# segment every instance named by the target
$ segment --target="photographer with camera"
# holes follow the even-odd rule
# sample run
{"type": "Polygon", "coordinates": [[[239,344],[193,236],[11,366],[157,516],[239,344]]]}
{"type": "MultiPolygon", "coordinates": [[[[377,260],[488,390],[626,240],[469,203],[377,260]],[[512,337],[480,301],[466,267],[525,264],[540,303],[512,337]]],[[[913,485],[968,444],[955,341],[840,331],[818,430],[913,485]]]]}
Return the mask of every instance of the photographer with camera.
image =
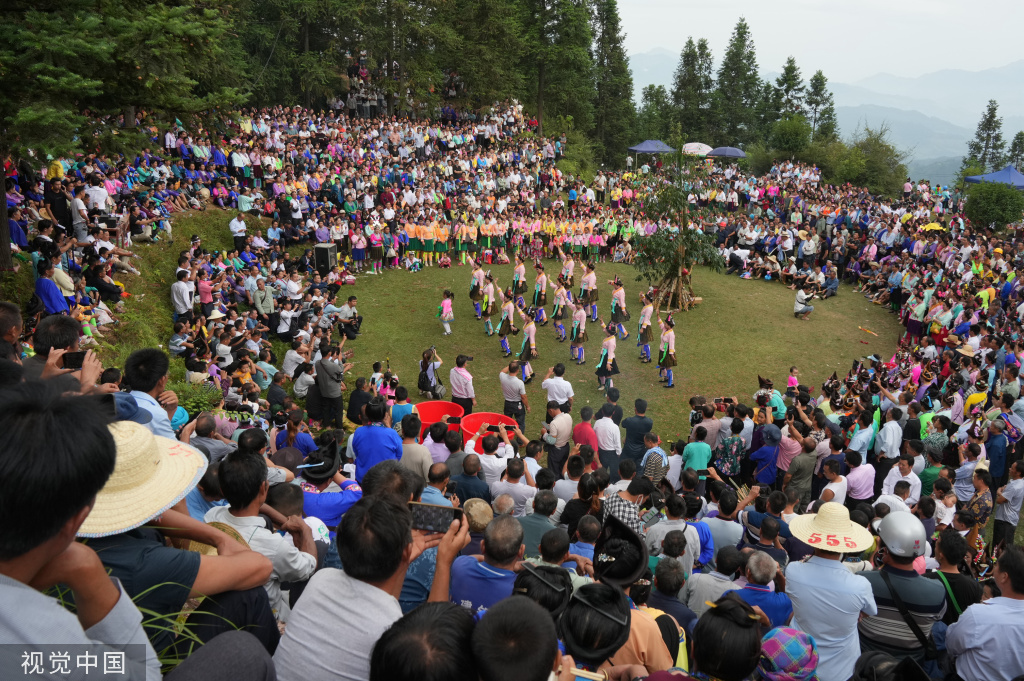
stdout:
{"type": "Polygon", "coordinates": [[[456,357],[455,367],[450,370],[449,377],[451,392],[451,401],[463,408],[465,416],[473,413],[473,409],[476,404],[475,391],[473,385],[473,376],[466,367],[466,363],[473,360],[472,356],[461,354],[456,357]]]}
{"type": "Polygon", "coordinates": [[[422,357],[419,366],[418,389],[421,395],[427,395],[434,399],[443,399],[445,392],[445,388],[440,382],[437,372],[443,363],[437,354],[436,347],[433,345],[422,353],[422,357]]]}

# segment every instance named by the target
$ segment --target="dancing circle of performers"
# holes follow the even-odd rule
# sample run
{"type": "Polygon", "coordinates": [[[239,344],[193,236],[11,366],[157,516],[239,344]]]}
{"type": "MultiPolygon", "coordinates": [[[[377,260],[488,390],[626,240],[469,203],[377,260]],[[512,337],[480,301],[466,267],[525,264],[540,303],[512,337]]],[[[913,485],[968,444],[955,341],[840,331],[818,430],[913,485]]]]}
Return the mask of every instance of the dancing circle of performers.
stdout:
{"type": "MultiPolygon", "coordinates": [[[[472,271],[469,296],[473,303],[476,319],[482,321],[487,337],[497,335],[503,358],[514,356],[520,363],[521,379],[528,384],[534,376],[532,361],[538,358],[537,343],[538,329],[552,323],[558,343],[568,342],[570,359],[577,365],[586,364],[587,323],[599,324],[604,333],[599,356],[594,366],[600,391],[613,387],[614,377],[620,373],[616,352],[618,342],[629,340],[630,334],[625,325],[632,319],[626,303],[626,292],[622,281],[617,277],[607,283],[611,286],[610,323],[599,316],[596,265],[593,261],[578,263],[574,252],[561,252],[561,269],[554,279],[547,274],[543,261],[535,260],[533,266],[535,272],[532,288],[527,280],[527,259],[523,254],[516,255],[511,286],[502,288],[491,271],[483,268],[480,260],[471,256],[467,259],[472,271]],[[548,288],[553,289],[551,315],[547,314],[548,288]],[[577,266],[582,269],[578,292],[574,292],[577,266]],[[519,339],[518,347],[510,337],[519,339]]],[[[673,370],[676,365],[674,320],[670,314],[664,320],[656,313],[653,293],[647,292],[639,296],[641,309],[636,334],[640,363],[654,362],[651,346],[656,342],[659,380],[667,388],[675,388],[673,370]]]]}

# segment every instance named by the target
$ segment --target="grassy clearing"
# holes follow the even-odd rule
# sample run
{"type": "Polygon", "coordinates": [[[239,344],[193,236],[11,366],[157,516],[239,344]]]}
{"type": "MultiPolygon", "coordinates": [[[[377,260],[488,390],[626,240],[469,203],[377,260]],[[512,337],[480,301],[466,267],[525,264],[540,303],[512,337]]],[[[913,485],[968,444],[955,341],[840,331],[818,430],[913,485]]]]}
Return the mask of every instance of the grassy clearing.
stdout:
{"type": "MultiPolygon", "coordinates": [[[[648,399],[658,434],[667,439],[687,434],[687,399],[694,393],[711,397],[727,395],[749,401],[759,373],[784,386],[790,365],[798,365],[802,382],[816,387],[835,370],[843,375],[852,361],[872,352],[891,353],[900,327],[894,317],[844,286],[838,297],[818,303],[809,323],[792,318],[793,292],[777,283],[744,280],[699,269],[694,276],[694,289],[704,302],[692,311],[677,316],[677,389],[662,390],[655,366],[638,363],[634,323],[629,324],[630,338],[618,344],[620,374],[615,382],[622,395],[620,402],[628,410],[636,397],[648,399]],[[858,331],[859,325],[877,332],[880,338],[858,331]]],[[[456,266],[449,270],[430,268],[422,272],[390,271],[378,276],[360,276],[356,285],[341,290],[359,296],[359,308],[365,319],[363,335],[346,346],[356,351],[354,375],[369,376],[373,361],[388,361],[406,385],[414,385],[420,353],[433,344],[449,366],[459,352],[471,355],[480,411],[500,411],[502,404],[497,375],[504,364],[497,337],[487,338],[480,322],[475,321],[468,296],[470,268],[456,266]],[[435,315],[444,288],[456,291],[454,334],[446,338],[435,315]]],[[[233,244],[227,226],[230,214],[215,210],[176,217],[173,241],[137,245],[143,276],[120,275],[131,294],[120,326],[108,334],[100,352],[106,365],[120,367],[133,349],[166,345],[172,332],[169,292],[179,253],[187,248],[192,234],[198,234],[208,250],[227,249],[233,244]]],[[[547,368],[560,361],[567,363],[567,377],[574,385],[577,406],[603,404],[594,373],[601,333],[591,324],[586,367],[569,364],[569,343],[557,343],[552,324],[538,330],[539,359],[533,364],[539,378],[527,389],[532,405],[540,406],[545,397],[539,383],[547,368]]],[[[626,281],[627,305],[637,318],[637,295],[647,287],[635,281],[631,266],[604,264],[597,266],[601,295],[600,314],[608,318],[611,288],[604,282],[616,275],[626,281]]],[[[494,266],[492,270],[501,286],[511,283],[512,266],[494,266]]],[[[532,435],[542,426],[543,411],[535,407],[527,421],[532,435]]],[[[174,374],[181,372],[180,363],[172,363],[174,374]]],[[[518,345],[521,336],[509,339],[518,345]]]]}

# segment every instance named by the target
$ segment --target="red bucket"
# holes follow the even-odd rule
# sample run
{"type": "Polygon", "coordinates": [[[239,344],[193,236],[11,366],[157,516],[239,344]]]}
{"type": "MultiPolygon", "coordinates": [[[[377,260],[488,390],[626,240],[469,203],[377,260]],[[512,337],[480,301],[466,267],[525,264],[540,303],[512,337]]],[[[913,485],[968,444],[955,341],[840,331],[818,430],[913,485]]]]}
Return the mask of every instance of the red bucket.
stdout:
{"type": "MultiPolygon", "coordinates": [[[[425,437],[426,432],[431,425],[442,420],[443,416],[454,417],[462,417],[464,413],[464,409],[460,405],[447,401],[436,400],[416,404],[416,408],[422,423],[420,438],[421,442],[425,437]]],[[[457,423],[449,425],[449,430],[458,430],[459,426],[457,423]]]]}
{"type": "Polygon", "coordinates": [[[491,425],[507,425],[514,426],[518,425],[515,419],[502,414],[487,412],[475,412],[462,418],[462,427],[464,438],[467,440],[475,435],[483,423],[491,425]]]}

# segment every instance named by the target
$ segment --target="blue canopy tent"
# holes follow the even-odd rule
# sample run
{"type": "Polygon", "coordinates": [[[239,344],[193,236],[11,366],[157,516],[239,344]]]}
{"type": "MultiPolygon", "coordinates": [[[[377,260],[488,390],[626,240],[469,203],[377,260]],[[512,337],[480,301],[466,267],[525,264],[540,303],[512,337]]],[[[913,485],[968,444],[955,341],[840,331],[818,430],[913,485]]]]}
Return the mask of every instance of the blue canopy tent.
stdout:
{"type": "Polygon", "coordinates": [[[645,153],[654,154],[675,152],[676,150],[659,140],[647,140],[628,149],[635,153],[645,153]]]}
{"type": "Polygon", "coordinates": [[[1008,165],[1004,169],[990,173],[981,175],[969,176],[965,178],[966,183],[975,184],[985,182],[990,182],[1006,184],[1011,186],[1019,190],[1024,190],[1024,175],[1018,171],[1012,166],[1008,165]]]}
{"type": "Polygon", "coordinates": [[[650,154],[671,153],[677,151],[660,140],[647,140],[628,149],[629,151],[634,152],[635,156],[640,153],[650,154]]]}

